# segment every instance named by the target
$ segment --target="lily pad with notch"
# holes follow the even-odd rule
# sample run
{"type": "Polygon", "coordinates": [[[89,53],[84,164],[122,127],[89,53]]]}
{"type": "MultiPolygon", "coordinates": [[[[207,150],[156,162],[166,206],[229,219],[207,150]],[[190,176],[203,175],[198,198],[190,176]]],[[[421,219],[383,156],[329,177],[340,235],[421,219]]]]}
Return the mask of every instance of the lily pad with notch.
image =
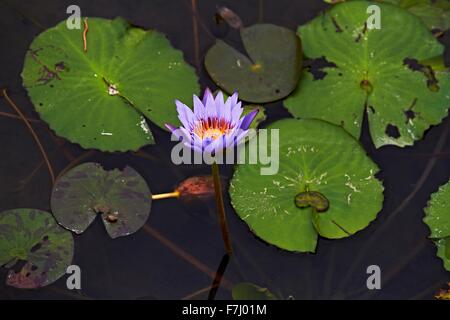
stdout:
{"type": "Polygon", "coordinates": [[[267,127],[268,131],[279,130],[279,138],[273,141],[269,133],[267,151],[279,149],[279,161],[274,155],[271,165],[274,169],[278,169],[274,175],[262,175],[260,169],[270,165],[264,164],[241,164],[237,166],[230,184],[230,193],[232,204],[238,214],[256,235],[265,241],[278,247],[289,251],[314,252],[317,244],[318,235],[331,239],[347,237],[367,227],[370,222],[374,220],[382,207],[383,197],[383,187],[380,181],[375,178],[378,168],[367,155],[359,143],[342,128],[324,121],[308,119],[301,120],[287,119],[278,121],[267,127]]]}
{"type": "Polygon", "coordinates": [[[24,288],[29,289],[42,287],[50,284],[57,280],[66,273],[66,268],[71,264],[73,257],[74,246],[72,234],[58,225],[52,215],[47,212],[35,209],[22,208],[5,211],[0,214],[0,266],[10,269],[7,276],[6,284],[18,288],[24,288]]]}
{"type": "Polygon", "coordinates": [[[52,211],[59,224],[75,233],[82,234],[99,214],[110,237],[115,238],[128,235],[134,233],[145,224],[151,209],[151,194],[145,180],[132,168],[126,167],[122,170],[117,169],[106,171],[98,163],[85,163],[69,171],[57,180],[52,193],[51,202],[52,211]]]}
{"type": "Polygon", "coordinates": [[[252,26],[239,29],[242,42],[248,56],[240,52],[221,40],[217,40],[216,44],[210,48],[205,57],[205,65],[208,72],[214,82],[228,93],[239,92],[239,98],[247,102],[260,103],[266,103],[284,98],[294,90],[296,86],[301,73],[302,55],[300,40],[293,31],[282,27],[269,24],[257,24],[252,26]]]}
{"type": "Polygon", "coordinates": [[[388,4],[365,1],[352,1],[335,5],[322,16],[299,28],[298,32],[302,39],[304,52],[307,58],[324,60],[328,63],[321,69],[322,77],[312,74],[311,68],[304,72],[297,89],[284,103],[290,112],[296,117],[322,119],[340,125],[357,138],[361,135],[361,127],[364,111],[368,116],[368,123],[373,142],[377,148],[386,145],[406,146],[421,138],[429,127],[440,123],[445,116],[450,105],[450,74],[442,59],[444,48],[427,29],[417,17],[398,7],[388,4]],[[376,3],[382,11],[381,29],[369,29],[367,7],[376,3]]]}
{"type": "Polygon", "coordinates": [[[432,195],[427,207],[425,209],[425,216],[424,221],[428,226],[431,232],[429,237],[430,237],[437,247],[437,256],[443,260],[444,268],[448,271],[450,271],[450,181],[448,183],[440,187],[438,191],[432,195]]]}
{"type": "Polygon", "coordinates": [[[88,27],[86,35],[87,51],[83,47],[83,29],[68,29],[64,21],[42,33],[34,39],[26,55],[22,75],[24,84],[32,101],[41,117],[59,135],[86,148],[93,148],[105,151],[121,151],[136,150],[145,145],[155,143],[146,121],[146,117],[163,129],[165,123],[178,123],[174,99],[189,100],[199,89],[198,80],[193,68],[184,61],[182,53],[171,46],[167,38],[162,34],[153,30],[146,31],[132,26],[122,18],[111,20],[99,18],[87,18],[88,27]]]}

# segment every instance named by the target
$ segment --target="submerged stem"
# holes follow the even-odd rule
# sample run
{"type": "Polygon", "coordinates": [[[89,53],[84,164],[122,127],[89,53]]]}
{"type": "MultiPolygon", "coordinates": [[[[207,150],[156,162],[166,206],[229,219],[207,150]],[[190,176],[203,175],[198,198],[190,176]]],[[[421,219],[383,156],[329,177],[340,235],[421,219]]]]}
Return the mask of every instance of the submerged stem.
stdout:
{"type": "Polygon", "coordinates": [[[218,212],[219,222],[224,243],[227,254],[230,256],[232,255],[232,246],[230,238],[228,226],[225,213],[222,190],[220,177],[219,168],[215,161],[212,165],[212,172],[214,183],[216,202],[217,210],[218,212]]]}

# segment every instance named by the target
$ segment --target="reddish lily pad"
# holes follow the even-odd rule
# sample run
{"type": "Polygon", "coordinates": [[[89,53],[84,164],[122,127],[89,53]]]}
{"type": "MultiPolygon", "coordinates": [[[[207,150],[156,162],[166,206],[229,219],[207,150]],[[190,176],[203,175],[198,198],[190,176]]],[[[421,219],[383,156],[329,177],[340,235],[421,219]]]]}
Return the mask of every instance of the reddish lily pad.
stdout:
{"type": "Polygon", "coordinates": [[[7,274],[6,284],[18,288],[38,288],[51,284],[65,274],[67,268],[71,263],[73,256],[74,245],[72,235],[58,225],[50,213],[35,209],[14,209],[0,213],[0,266],[11,268],[19,262],[26,262],[18,273],[11,269],[7,274]]]}
{"type": "Polygon", "coordinates": [[[134,169],[127,167],[123,170],[116,170],[106,171],[97,163],[85,163],[71,170],[62,176],[55,184],[51,200],[51,205],[54,216],[62,226],[78,234],[84,232],[97,216],[100,214],[108,233],[113,238],[124,236],[134,233],[144,225],[148,217],[151,207],[151,193],[145,181],[134,169]]]}

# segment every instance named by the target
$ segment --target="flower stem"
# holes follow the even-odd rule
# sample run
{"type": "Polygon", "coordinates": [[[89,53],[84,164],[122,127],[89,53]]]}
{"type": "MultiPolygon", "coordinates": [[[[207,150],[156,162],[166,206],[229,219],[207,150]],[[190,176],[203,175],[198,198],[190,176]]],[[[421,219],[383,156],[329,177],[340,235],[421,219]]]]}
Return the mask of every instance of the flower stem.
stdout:
{"type": "Polygon", "coordinates": [[[213,162],[212,167],[212,172],[214,183],[216,203],[221,231],[226,251],[229,257],[232,255],[232,246],[230,238],[228,226],[225,213],[222,190],[220,176],[219,168],[216,162],[213,162]]]}
{"type": "Polygon", "coordinates": [[[150,196],[152,197],[152,200],[156,200],[170,198],[177,198],[181,195],[180,194],[178,191],[174,191],[174,192],[158,194],[150,196]]]}

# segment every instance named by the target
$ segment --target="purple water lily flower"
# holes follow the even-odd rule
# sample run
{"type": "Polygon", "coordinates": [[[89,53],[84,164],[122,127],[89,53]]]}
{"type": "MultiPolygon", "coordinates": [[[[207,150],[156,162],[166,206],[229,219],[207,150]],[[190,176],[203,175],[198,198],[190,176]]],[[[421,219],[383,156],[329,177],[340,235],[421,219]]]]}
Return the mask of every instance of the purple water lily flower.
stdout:
{"type": "Polygon", "coordinates": [[[184,145],[200,153],[208,153],[213,155],[222,150],[236,145],[244,139],[248,132],[249,127],[258,112],[257,108],[241,118],[243,111],[241,102],[238,102],[238,94],[235,93],[225,101],[221,91],[214,97],[210,90],[206,88],[202,101],[195,95],[193,96],[194,110],[192,111],[189,107],[177,100],[176,102],[178,117],[183,127],[177,128],[167,123],[166,126],[184,145]]]}

